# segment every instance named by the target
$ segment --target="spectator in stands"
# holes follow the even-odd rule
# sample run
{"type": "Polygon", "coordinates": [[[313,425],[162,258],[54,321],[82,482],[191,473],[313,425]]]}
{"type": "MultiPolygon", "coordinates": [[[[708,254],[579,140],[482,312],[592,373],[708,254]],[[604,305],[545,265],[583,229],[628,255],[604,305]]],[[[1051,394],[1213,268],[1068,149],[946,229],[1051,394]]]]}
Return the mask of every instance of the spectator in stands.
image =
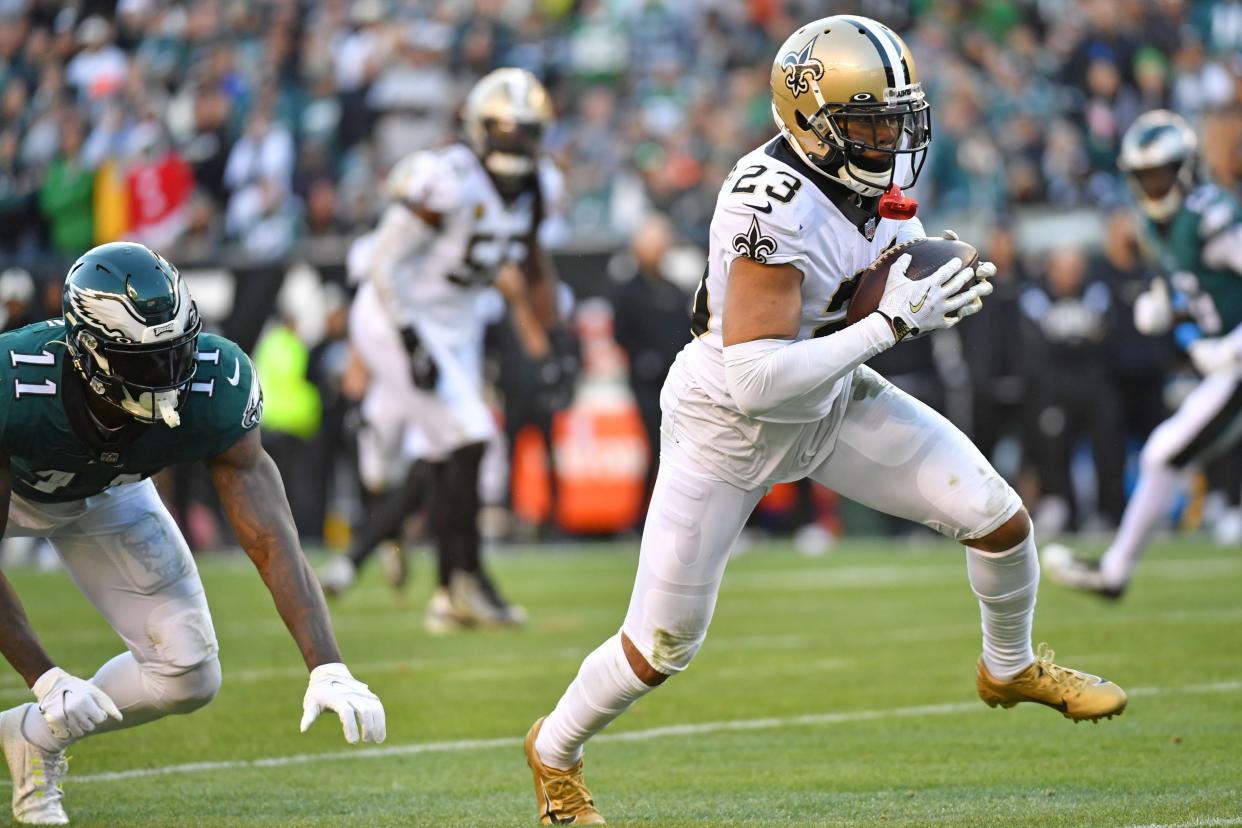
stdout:
{"type": "Polygon", "coordinates": [[[1124,458],[1115,439],[1121,430],[1120,396],[1116,380],[1110,372],[1108,345],[1112,300],[1110,286],[1088,272],[1086,256],[1076,248],[1059,248],[1050,255],[1042,283],[1032,283],[1021,293],[1020,304],[1028,332],[1023,345],[1030,352],[1028,380],[1034,433],[1031,443],[1043,493],[1034,519],[1044,537],[1058,534],[1065,528],[1080,529],[1087,516],[1080,513],[1071,475],[1072,455],[1082,439],[1090,442],[1096,473],[1096,503],[1101,519],[1115,527],[1125,504],[1122,486],[1124,458]]]}
{"type": "Polygon", "coordinates": [[[34,170],[29,170],[19,157],[19,134],[15,128],[2,128],[0,132],[0,255],[19,257],[28,257],[41,246],[41,216],[37,202],[37,195],[40,179],[34,170]]]}
{"type": "Polygon", "coordinates": [[[690,339],[690,298],[665,275],[666,258],[674,242],[672,226],[664,216],[650,215],[635,233],[630,252],[633,274],[618,291],[614,304],[614,336],[629,359],[629,380],[648,440],[648,465],[645,492],[649,497],[658,466],[661,416],[660,395],[665,378],[677,355],[690,339]]]}
{"type": "Polygon", "coordinates": [[[84,19],[78,27],[77,38],[82,50],[66,65],[66,80],[75,89],[80,100],[87,102],[98,102],[120,91],[128,69],[128,60],[125,53],[112,42],[112,29],[107,20],[96,14],[84,19]]]}
{"type": "Polygon", "coordinates": [[[69,114],[59,121],[59,151],[48,169],[39,192],[39,206],[48,225],[51,249],[65,260],[72,260],[94,246],[94,171],[82,163],[81,152],[84,137],[82,123],[75,115],[69,114]]]}

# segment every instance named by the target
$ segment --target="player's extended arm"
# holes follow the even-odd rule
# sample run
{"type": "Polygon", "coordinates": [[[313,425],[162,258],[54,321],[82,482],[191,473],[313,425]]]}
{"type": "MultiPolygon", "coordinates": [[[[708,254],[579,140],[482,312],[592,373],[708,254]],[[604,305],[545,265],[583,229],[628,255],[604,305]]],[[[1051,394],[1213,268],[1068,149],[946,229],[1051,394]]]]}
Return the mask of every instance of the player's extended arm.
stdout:
{"type": "MultiPolygon", "coordinates": [[[[33,686],[37,679],[54,666],[30,624],[20,600],[5,576],[0,572],[0,651],[13,668],[24,678],[28,686],[33,686]]],[[[6,528],[11,490],[11,480],[8,455],[0,451],[0,538],[6,528]]]]}
{"type": "Polygon", "coordinates": [[[382,305],[399,329],[407,324],[401,313],[402,306],[393,274],[398,263],[431,242],[444,219],[441,215],[408,203],[393,203],[384,210],[373,238],[366,275],[375,287],[382,305]]]}
{"type": "Polygon", "coordinates": [[[303,732],[323,709],[332,709],[340,715],[347,741],[383,741],[385,734],[384,712],[378,698],[364,684],[354,679],[343,664],[321,588],[301,548],[279,471],[262,446],[258,427],[249,431],[230,448],[207,461],[212,479],[235,533],[269,589],[281,617],[296,642],[312,675],[304,703],[303,732]]]}
{"type": "Polygon", "coordinates": [[[532,291],[536,289],[528,283],[520,268],[515,265],[508,263],[501,266],[493,283],[508,305],[511,320],[519,340],[528,357],[538,362],[546,359],[550,354],[550,343],[548,337],[548,327],[543,324],[532,300],[532,291]]]}
{"type": "Polygon", "coordinates": [[[875,312],[859,322],[825,337],[794,341],[802,322],[801,271],[789,264],[765,265],[741,256],[732,262],[726,291],[723,329],[725,372],[730,393],[739,410],[750,416],[759,416],[818,388],[828,386],[857,366],[895,344],[896,339],[885,317],[875,312]]]}
{"type": "MultiPolygon", "coordinates": [[[[53,734],[60,739],[81,738],[109,717],[120,722],[122,715],[113,702],[101,689],[56,667],[35,634],[18,596],[4,575],[0,572],[0,651],[13,668],[21,675],[36,697],[39,709],[53,734]]],[[[6,529],[11,492],[11,479],[8,455],[0,451],[0,538],[6,529]]]]}
{"type": "MultiPolygon", "coordinates": [[[[827,387],[873,356],[891,347],[898,340],[886,314],[876,311],[854,324],[827,336],[793,342],[801,323],[801,271],[789,264],[765,265],[741,256],[732,262],[726,291],[723,329],[725,373],[730,393],[739,410],[750,416],[760,416],[816,389],[827,387]]],[[[958,311],[978,298],[972,291],[950,299],[974,275],[969,269],[958,272],[961,263],[955,260],[944,271],[952,277],[942,283],[938,274],[931,277],[931,292],[919,293],[924,299],[919,324],[911,327],[927,330],[946,326],[945,311],[958,311]]],[[[898,260],[890,270],[890,287],[880,307],[883,311],[890,292],[899,300],[907,287],[896,283],[906,267],[898,260]]]]}

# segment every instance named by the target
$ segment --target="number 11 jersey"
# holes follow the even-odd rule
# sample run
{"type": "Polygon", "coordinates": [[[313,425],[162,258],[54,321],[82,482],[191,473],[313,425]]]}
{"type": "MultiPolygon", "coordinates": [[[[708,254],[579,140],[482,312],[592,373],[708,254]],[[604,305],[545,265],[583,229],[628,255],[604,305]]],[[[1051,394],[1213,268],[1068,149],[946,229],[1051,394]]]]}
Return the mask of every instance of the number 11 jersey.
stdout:
{"type": "Polygon", "coordinates": [[[85,395],[92,394],[76,374],[66,351],[64,319],[56,318],[0,334],[0,447],[9,457],[13,493],[32,501],[67,502],[95,495],[112,486],[139,481],[171,465],[205,460],[225,451],[261,422],[262,393],[251,361],[234,342],[205,332],[198,337],[195,375],[179,409],[181,424],[173,429],[161,422],[144,424],[134,420],[105,440],[89,424],[85,395]]]}

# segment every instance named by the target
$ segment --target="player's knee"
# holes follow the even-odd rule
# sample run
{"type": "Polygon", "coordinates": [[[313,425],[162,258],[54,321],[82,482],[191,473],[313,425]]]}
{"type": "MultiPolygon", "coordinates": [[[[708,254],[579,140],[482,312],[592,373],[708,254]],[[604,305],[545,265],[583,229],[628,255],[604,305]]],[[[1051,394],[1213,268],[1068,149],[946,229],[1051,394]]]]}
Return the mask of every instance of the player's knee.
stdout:
{"type": "Polygon", "coordinates": [[[1013,514],[994,530],[978,538],[966,540],[965,544],[973,548],[990,553],[997,553],[1012,549],[1022,543],[1030,535],[1032,526],[1029,515],[1024,506],[1020,506],[1013,514]]]}
{"type": "Polygon", "coordinates": [[[1139,461],[1139,467],[1140,473],[1157,469],[1166,468],[1173,465],[1172,454],[1165,440],[1160,439],[1161,434],[1158,432],[1150,437],[1140,452],[1139,461]]]}
{"type": "Polygon", "coordinates": [[[628,663],[636,676],[645,684],[652,687],[660,685],[673,673],[685,668],[693,656],[692,651],[681,667],[673,668],[666,664],[661,664],[662,670],[652,663],[654,659],[650,659],[642,653],[626,633],[622,632],[621,636],[622,646],[628,663]]]}
{"type": "Polygon", "coordinates": [[[217,640],[207,605],[201,600],[181,600],[170,602],[153,612],[148,621],[149,638],[154,643],[154,652],[148,653],[144,667],[160,684],[161,707],[171,713],[184,713],[202,706],[215,696],[221,682],[217,640]]]}
{"type": "Polygon", "coordinates": [[[205,706],[217,695],[222,683],[222,670],[218,659],[214,653],[210,657],[183,673],[173,676],[161,676],[162,692],[159,706],[170,714],[186,714],[205,706]]]}

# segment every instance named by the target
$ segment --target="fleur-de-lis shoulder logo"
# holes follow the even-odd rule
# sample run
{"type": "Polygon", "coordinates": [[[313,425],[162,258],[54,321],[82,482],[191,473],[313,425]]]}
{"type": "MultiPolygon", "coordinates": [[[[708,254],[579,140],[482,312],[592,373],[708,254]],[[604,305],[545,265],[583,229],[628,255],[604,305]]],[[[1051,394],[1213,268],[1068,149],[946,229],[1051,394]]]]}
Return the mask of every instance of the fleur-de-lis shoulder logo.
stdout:
{"type": "Polygon", "coordinates": [[[784,83],[796,97],[810,90],[810,80],[820,81],[824,74],[824,68],[822,62],[818,59],[810,56],[816,39],[812,38],[799,52],[791,52],[783,56],[781,64],[785,71],[784,83]]]}
{"type": "Polygon", "coordinates": [[[752,219],[748,231],[744,234],[740,233],[734,236],[733,243],[736,252],[759,263],[766,263],[768,256],[776,252],[778,244],[771,237],[763,235],[756,216],[752,215],[752,219]]]}

